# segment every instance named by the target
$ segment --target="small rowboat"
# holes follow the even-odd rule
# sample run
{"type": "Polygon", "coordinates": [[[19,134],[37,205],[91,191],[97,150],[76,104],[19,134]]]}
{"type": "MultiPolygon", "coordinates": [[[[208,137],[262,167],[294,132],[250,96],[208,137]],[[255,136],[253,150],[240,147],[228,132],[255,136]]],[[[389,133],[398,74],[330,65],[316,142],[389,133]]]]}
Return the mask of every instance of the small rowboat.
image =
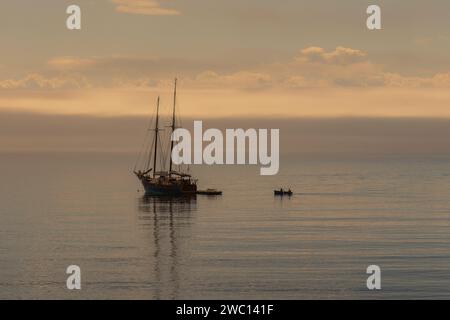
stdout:
{"type": "Polygon", "coordinates": [[[216,189],[208,189],[206,190],[201,190],[197,191],[197,194],[200,195],[222,195],[222,191],[220,191],[216,189]]]}
{"type": "Polygon", "coordinates": [[[293,192],[289,189],[290,190],[285,190],[282,189],[278,190],[274,190],[274,195],[277,196],[285,196],[283,195],[292,196],[293,194],[293,192]]]}

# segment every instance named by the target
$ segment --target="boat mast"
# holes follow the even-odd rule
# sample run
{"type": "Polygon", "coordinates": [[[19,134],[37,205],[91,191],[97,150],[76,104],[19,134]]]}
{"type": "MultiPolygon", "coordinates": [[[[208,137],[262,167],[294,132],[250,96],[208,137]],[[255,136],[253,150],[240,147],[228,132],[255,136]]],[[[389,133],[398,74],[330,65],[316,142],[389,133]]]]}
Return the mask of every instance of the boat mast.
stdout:
{"type": "Polygon", "coordinates": [[[155,179],[156,171],[157,151],[158,138],[159,130],[159,110],[160,98],[158,95],[157,104],[156,125],[155,126],[155,136],[154,153],[153,172],[153,176],[155,179]]]}
{"type": "MultiPolygon", "coordinates": [[[[172,124],[171,126],[172,130],[172,134],[174,133],[175,129],[175,118],[176,106],[177,88],[177,78],[175,78],[174,92],[173,101],[173,107],[172,124]]],[[[171,139],[170,158],[169,176],[171,176],[172,172],[172,168],[173,164],[172,159],[172,153],[174,145],[174,143],[173,139],[171,139]]]]}

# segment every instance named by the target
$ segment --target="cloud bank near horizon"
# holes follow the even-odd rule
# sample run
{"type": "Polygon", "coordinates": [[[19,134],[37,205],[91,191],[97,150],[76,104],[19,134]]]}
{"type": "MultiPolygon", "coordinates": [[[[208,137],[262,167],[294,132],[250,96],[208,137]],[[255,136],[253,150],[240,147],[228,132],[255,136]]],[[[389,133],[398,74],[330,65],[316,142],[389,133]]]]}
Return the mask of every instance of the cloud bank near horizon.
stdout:
{"type": "Polygon", "coordinates": [[[356,49],[339,46],[329,51],[317,46],[311,46],[303,49],[288,61],[263,64],[232,72],[222,72],[212,69],[202,69],[201,62],[179,59],[165,59],[157,57],[133,57],[121,56],[99,57],[86,57],[64,56],[51,58],[42,67],[42,71],[28,74],[18,78],[0,79],[0,89],[46,88],[57,89],[71,83],[76,88],[86,86],[102,88],[115,87],[121,88],[152,89],[167,85],[177,70],[184,74],[183,79],[185,86],[189,88],[224,88],[237,90],[294,89],[351,87],[358,88],[389,87],[416,88],[450,88],[450,71],[437,73],[427,77],[416,75],[404,75],[388,70],[382,65],[372,61],[366,52],[356,49]],[[75,82],[74,78],[83,79],[75,82]]]}

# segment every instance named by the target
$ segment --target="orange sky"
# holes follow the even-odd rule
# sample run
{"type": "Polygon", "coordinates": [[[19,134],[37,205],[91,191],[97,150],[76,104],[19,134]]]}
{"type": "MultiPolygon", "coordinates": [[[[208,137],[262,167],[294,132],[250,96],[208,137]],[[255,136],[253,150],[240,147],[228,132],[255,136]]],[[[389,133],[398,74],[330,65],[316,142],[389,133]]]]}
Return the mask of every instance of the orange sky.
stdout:
{"type": "Polygon", "coordinates": [[[424,5],[419,1],[380,1],[383,12],[383,31],[368,31],[365,27],[365,9],[369,1],[351,1],[341,4],[324,0],[288,2],[282,9],[275,1],[232,2],[128,0],[76,1],[82,8],[82,31],[68,31],[65,27],[65,7],[72,3],[43,0],[37,8],[27,9],[21,1],[2,2],[0,6],[1,18],[5,26],[0,32],[3,44],[0,65],[0,111],[29,111],[38,113],[99,115],[116,116],[150,114],[158,94],[162,97],[163,105],[170,106],[173,77],[180,77],[180,105],[183,115],[201,118],[231,116],[333,117],[337,116],[450,117],[450,95],[449,20],[440,12],[450,9],[450,3],[437,2],[424,16],[419,14],[424,5]]]}

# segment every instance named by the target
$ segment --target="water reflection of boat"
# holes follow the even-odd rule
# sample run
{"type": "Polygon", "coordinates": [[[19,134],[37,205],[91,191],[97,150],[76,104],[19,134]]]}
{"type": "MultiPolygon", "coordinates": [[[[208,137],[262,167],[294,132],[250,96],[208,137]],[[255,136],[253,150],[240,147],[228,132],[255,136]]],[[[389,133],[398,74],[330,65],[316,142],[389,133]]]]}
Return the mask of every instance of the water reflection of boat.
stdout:
{"type": "Polygon", "coordinates": [[[147,230],[152,239],[148,246],[152,251],[153,270],[152,275],[156,283],[154,290],[154,299],[177,299],[179,295],[180,281],[182,270],[181,266],[187,264],[186,260],[189,256],[189,241],[190,237],[191,213],[196,210],[196,197],[195,195],[184,197],[175,197],[145,196],[139,199],[138,207],[139,211],[139,224],[147,230]]]}
{"type": "Polygon", "coordinates": [[[184,196],[177,197],[167,196],[157,196],[145,195],[139,199],[139,207],[140,211],[150,213],[169,213],[174,214],[174,210],[178,215],[178,213],[189,212],[193,211],[196,207],[196,203],[197,199],[196,194],[192,194],[184,196]]]}

